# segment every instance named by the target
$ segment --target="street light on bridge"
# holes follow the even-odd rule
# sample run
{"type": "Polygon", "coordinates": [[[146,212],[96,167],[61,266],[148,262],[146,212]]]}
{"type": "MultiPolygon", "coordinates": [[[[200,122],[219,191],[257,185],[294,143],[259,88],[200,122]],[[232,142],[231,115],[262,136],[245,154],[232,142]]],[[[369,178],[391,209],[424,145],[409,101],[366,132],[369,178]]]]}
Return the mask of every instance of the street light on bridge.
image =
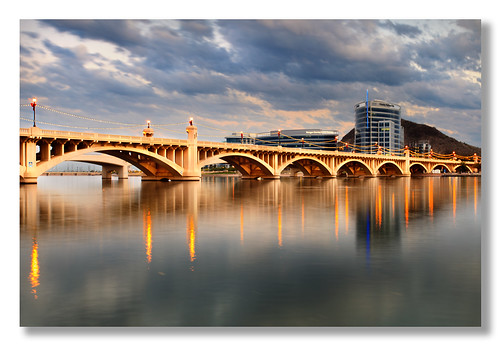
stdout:
{"type": "Polygon", "coordinates": [[[279,128],[278,133],[278,146],[281,146],[280,135],[281,135],[281,131],[279,128]]]}
{"type": "Polygon", "coordinates": [[[33,123],[33,127],[36,127],[36,109],[35,111],[36,107],[36,98],[33,98],[31,103],[29,104],[32,106],[34,114],[33,123]]]}
{"type": "Polygon", "coordinates": [[[147,121],[147,129],[146,127],[143,131],[143,136],[148,137],[153,137],[154,132],[152,128],[150,127],[151,123],[148,119],[147,121]]]}
{"type": "Polygon", "coordinates": [[[190,117],[189,122],[190,126],[193,126],[193,117],[190,117]]]}

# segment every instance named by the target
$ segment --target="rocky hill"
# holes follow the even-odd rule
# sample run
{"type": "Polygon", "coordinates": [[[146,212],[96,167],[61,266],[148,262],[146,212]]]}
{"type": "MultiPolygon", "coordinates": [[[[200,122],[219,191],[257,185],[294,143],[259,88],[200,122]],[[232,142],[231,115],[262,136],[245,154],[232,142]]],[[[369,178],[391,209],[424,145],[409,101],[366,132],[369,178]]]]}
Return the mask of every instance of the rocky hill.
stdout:
{"type": "MultiPolygon", "coordinates": [[[[404,129],[404,144],[409,146],[413,143],[415,143],[421,140],[425,140],[429,142],[434,152],[444,154],[451,154],[454,150],[458,155],[469,156],[475,153],[480,156],[481,154],[481,148],[464,143],[444,134],[435,128],[427,125],[417,123],[402,119],[401,124],[404,129]]],[[[353,129],[343,137],[341,141],[353,144],[354,142],[354,129],[353,129]]]]}

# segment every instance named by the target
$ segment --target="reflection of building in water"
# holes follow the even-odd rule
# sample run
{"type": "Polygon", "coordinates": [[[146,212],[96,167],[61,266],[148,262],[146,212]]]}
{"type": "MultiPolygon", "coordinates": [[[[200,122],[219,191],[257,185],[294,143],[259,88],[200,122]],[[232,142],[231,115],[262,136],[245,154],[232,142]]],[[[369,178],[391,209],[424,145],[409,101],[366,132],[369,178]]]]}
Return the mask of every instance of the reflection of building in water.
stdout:
{"type": "Polygon", "coordinates": [[[384,184],[379,180],[370,180],[364,182],[366,192],[353,201],[356,215],[357,245],[358,249],[366,251],[366,257],[368,262],[372,256],[380,252],[383,252],[385,247],[392,247],[400,242],[401,222],[402,219],[401,214],[400,204],[392,195],[400,195],[400,190],[397,185],[384,184]]]}
{"type": "MultiPolygon", "coordinates": [[[[366,249],[367,253],[375,251],[377,247],[381,247],[398,239],[402,229],[406,232],[411,231],[412,221],[423,217],[433,223],[438,213],[448,212],[454,223],[460,212],[460,208],[469,204],[477,211],[480,178],[460,178],[456,177],[442,178],[429,177],[424,179],[406,178],[391,180],[371,180],[363,182],[365,192],[360,196],[353,196],[354,200],[356,213],[358,248],[366,249]],[[468,193],[470,189],[470,203],[468,193]]],[[[418,231],[426,232],[426,228],[418,231]]]]}

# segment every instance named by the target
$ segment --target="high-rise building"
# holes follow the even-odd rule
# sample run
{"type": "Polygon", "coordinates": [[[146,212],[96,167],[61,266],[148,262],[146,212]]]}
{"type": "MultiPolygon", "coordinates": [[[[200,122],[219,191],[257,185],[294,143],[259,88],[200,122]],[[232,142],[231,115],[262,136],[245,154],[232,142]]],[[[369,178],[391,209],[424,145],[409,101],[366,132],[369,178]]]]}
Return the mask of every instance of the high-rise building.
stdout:
{"type": "Polygon", "coordinates": [[[380,100],[374,100],[370,101],[366,101],[357,103],[354,108],[355,112],[355,140],[356,150],[363,153],[377,153],[379,146],[384,154],[402,154],[404,139],[404,131],[401,125],[401,106],[380,100]]]}

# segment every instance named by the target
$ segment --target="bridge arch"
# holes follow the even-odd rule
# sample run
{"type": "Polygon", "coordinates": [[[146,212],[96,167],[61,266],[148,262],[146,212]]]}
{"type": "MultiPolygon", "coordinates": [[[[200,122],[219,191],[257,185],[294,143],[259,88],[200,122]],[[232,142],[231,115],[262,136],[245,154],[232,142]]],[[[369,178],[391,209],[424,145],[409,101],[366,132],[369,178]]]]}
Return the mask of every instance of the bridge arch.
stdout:
{"type": "Polygon", "coordinates": [[[68,161],[87,153],[98,152],[119,158],[133,165],[149,176],[157,176],[158,174],[159,167],[164,169],[173,177],[182,177],[183,169],[182,167],[170,160],[155,153],[146,150],[121,146],[114,147],[91,147],[83,149],[79,149],[72,152],[66,153],[60,156],[51,157],[50,160],[42,162],[38,162],[36,168],[36,175],[39,176],[51,168],[65,161],[68,161]]]}
{"type": "Polygon", "coordinates": [[[302,156],[298,156],[283,163],[277,170],[277,174],[282,174],[283,170],[292,165],[296,166],[298,169],[304,173],[304,176],[333,176],[333,172],[324,162],[319,159],[314,157],[302,156]]]}
{"type": "Polygon", "coordinates": [[[433,165],[431,169],[430,170],[431,172],[437,169],[438,169],[443,172],[443,168],[444,169],[448,172],[445,173],[449,173],[453,172],[453,167],[450,168],[447,164],[442,163],[438,163],[434,165],[433,165]]]}
{"type": "Polygon", "coordinates": [[[453,167],[454,172],[461,173],[473,173],[473,171],[468,165],[464,164],[459,164],[453,167]]]}
{"type": "Polygon", "coordinates": [[[403,175],[404,173],[403,169],[400,166],[400,165],[393,161],[384,161],[378,165],[374,171],[378,173],[381,169],[383,170],[382,174],[391,175],[403,175]]]}
{"type": "Polygon", "coordinates": [[[221,160],[222,160],[232,165],[241,173],[244,178],[271,177],[276,177],[273,167],[263,160],[253,155],[247,153],[233,152],[229,152],[225,153],[220,153],[203,160],[198,163],[198,168],[200,169],[205,166],[216,163],[221,160]]]}
{"type": "Polygon", "coordinates": [[[366,163],[361,160],[355,159],[349,159],[344,161],[340,164],[334,169],[334,175],[339,176],[342,172],[346,172],[349,175],[359,176],[370,175],[374,175],[374,173],[370,167],[366,163]]]}
{"type": "Polygon", "coordinates": [[[410,168],[410,174],[421,173],[428,173],[431,171],[428,171],[427,167],[426,167],[421,163],[415,162],[411,164],[410,165],[409,170],[410,168]]]}

